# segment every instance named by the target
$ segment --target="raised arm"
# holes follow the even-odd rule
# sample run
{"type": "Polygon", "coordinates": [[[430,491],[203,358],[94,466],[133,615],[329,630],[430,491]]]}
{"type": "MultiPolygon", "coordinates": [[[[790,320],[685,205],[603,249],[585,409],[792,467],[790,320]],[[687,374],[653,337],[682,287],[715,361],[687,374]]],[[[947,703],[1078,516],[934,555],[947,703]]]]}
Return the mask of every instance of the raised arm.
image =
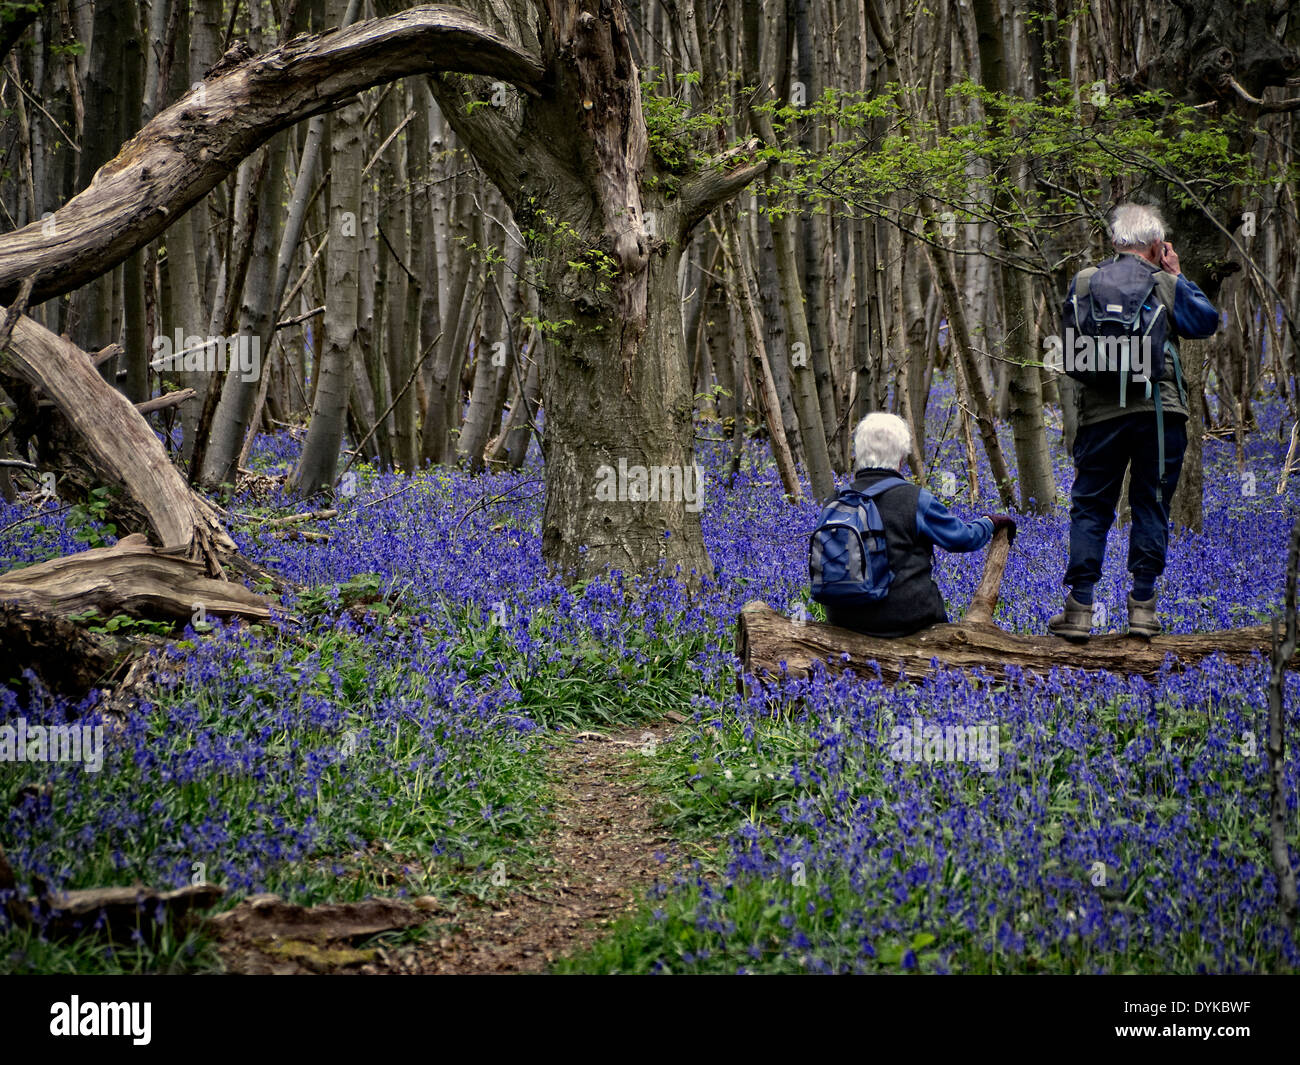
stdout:
{"type": "Polygon", "coordinates": [[[967,552],[980,549],[988,543],[993,533],[993,521],[985,516],[970,522],[964,521],[953,514],[924,487],[919,493],[917,507],[917,531],[945,550],[952,552],[967,552]]]}

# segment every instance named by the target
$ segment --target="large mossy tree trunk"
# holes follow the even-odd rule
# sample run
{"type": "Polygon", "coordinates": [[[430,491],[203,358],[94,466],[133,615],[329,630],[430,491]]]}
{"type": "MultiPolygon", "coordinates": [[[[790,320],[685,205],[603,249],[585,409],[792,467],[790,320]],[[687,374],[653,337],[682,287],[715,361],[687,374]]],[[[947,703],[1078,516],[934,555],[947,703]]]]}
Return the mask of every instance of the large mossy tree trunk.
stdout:
{"type": "Polygon", "coordinates": [[[554,334],[543,369],[542,384],[547,491],[542,530],[544,557],[558,570],[586,575],[605,567],[640,574],[662,563],[686,576],[711,574],[703,545],[698,506],[685,497],[702,502],[703,485],[694,479],[693,396],[680,318],[677,275],[682,245],[659,245],[641,268],[644,294],[627,292],[628,284],[589,294],[572,291],[573,280],[561,262],[544,269],[543,316],[552,321],[571,319],[575,325],[554,334]],[[607,500],[596,497],[603,470],[618,471],[620,465],[676,471],[656,487],[681,484],[675,499],[607,500]],[[622,322],[616,304],[622,299],[645,299],[645,313],[640,321],[622,322]]]}
{"type": "Polygon", "coordinates": [[[501,192],[538,263],[540,314],[547,350],[541,381],[546,490],[542,535],[544,557],[550,570],[578,580],[612,569],[639,576],[665,570],[693,584],[710,573],[699,521],[700,486],[695,469],[692,390],[682,323],[678,268],[693,229],[714,209],[762,173],[764,165],[744,160],[744,151],[668,168],[655,154],[647,132],[627,13],[622,0],[550,0],[539,8],[521,1],[508,6],[516,21],[510,27],[501,22],[501,5],[484,5],[484,20],[527,52],[535,49],[545,62],[544,91],[504,107],[470,106],[491,96],[491,86],[443,76],[434,80],[435,97],[451,125],[501,192]],[[621,473],[640,467],[648,476],[641,484],[621,473]]]}

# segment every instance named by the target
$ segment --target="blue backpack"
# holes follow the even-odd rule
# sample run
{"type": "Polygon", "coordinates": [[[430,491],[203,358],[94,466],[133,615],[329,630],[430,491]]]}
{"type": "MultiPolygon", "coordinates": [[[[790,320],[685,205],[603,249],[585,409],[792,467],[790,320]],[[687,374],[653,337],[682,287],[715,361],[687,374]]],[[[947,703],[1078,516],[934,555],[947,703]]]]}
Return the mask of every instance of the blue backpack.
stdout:
{"type": "Polygon", "coordinates": [[[908,482],[900,477],[884,477],[862,493],[850,488],[841,490],[824,508],[810,537],[810,578],[812,599],[819,603],[842,606],[856,606],[885,599],[894,576],[890,567],[883,523],[875,499],[889,489],[908,482]]]}

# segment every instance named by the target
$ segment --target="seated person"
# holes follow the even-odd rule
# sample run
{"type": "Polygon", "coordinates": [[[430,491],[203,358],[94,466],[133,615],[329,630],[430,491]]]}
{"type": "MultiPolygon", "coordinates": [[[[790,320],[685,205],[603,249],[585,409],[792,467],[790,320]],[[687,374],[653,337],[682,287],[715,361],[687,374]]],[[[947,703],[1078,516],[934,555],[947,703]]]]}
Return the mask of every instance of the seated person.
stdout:
{"type": "MultiPolygon", "coordinates": [[[[967,552],[984,548],[998,528],[1007,528],[1013,540],[1017,526],[1007,515],[989,515],[968,523],[955,516],[926,489],[905,481],[883,491],[875,500],[885,532],[889,562],[893,577],[885,598],[850,608],[827,603],[827,620],[831,624],[873,636],[891,638],[902,637],[948,620],[944,601],[932,575],[934,545],[951,552],[967,552]]],[[[850,488],[862,492],[883,478],[896,478],[911,449],[911,433],[906,421],[892,414],[875,411],[861,421],[854,432],[855,478],[850,488]]]]}

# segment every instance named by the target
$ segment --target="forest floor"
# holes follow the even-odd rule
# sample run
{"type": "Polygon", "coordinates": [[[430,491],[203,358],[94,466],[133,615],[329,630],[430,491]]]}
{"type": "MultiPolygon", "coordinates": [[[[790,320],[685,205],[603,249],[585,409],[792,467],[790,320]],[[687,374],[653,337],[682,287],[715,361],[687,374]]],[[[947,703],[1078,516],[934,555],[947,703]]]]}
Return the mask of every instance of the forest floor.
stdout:
{"type": "MultiPolygon", "coordinates": [[[[227,895],[194,922],[152,910],[139,940],[45,937],[30,928],[0,926],[0,972],[635,973],[1247,973],[1300,971],[1300,946],[1276,904],[1270,838],[1265,662],[1210,661],[1148,681],[1113,675],[992,678],[945,672],[906,684],[850,683],[844,675],[737,691],[734,630],[739,609],[757,595],[783,613],[808,609],[807,559],[796,532],[816,519],[815,501],[789,505],[759,441],[749,442],[749,464],[706,511],[717,587],[691,602],[672,584],[630,597],[617,581],[565,586],[546,574],[538,552],[544,500],[531,489],[535,469],[483,478],[366,472],[351,503],[312,540],[288,539],[272,521],[305,504],[286,499],[228,500],[242,551],[303,587],[285,603],[300,626],[185,625],[104,750],[103,772],[32,759],[0,765],[0,842],[24,890],[222,884],[227,895]],[[895,758],[893,730],[923,717],[927,726],[997,729],[997,765],[895,758]]],[[[1266,623],[1282,609],[1283,559],[1300,491],[1246,493],[1232,444],[1206,440],[1205,530],[1174,536],[1160,599],[1168,632],[1181,635],[1266,623]]],[[[1060,600],[1054,583],[1068,534],[1068,456],[1058,450],[1059,503],[1046,515],[1024,515],[996,619],[1008,631],[1038,636],[1060,600]]],[[[18,521],[22,536],[0,539],[0,570],[105,545],[111,534],[92,515],[0,501],[0,526],[18,521]]],[[[58,725],[87,709],[0,683],[0,719],[58,725]]],[[[944,555],[935,578],[957,616],[977,585],[982,556],[944,555]]],[[[1275,407],[1246,442],[1252,469],[1278,469],[1291,418],[1275,407]]],[[[1130,585],[1118,529],[1101,593],[1114,629],[1130,585]]],[[[291,440],[259,443],[259,468],[279,471],[295,459],[291,440]]],[[[1286,734],[1300,736],[1300,674],[1287,675],[1286,734]]],[[[962,469],[960,435],[939,449],[934,469],[962,469]]],[[[1300,760],[1293,744],[1284,765],[1286,794],[1300,792],[1300,760]]],[[[122,614],[93,628],[134,635],[138,622],[122,614]]],[[[719,444],[705,458],[721,486],[729,454],[719,444]]]]}
{"type": "MultiPolygon", "coordinates": [[[[555,801],[551,816],[551,837],[544,844],[551,860],[525,877],[506,877],[505,902],[460,895],[453,910],[441,905],[414,940],[359,950],[346,947],[322,948],[313,944],[309,929],[301,941],[280,937],[274,943],[232,930],[219,947],[227,973],[487,974],[542,973],[557,959],[585,950],[620,918],[637,910],[647,888],[682,864],[682,856],[655,818],[643,751],[672,743],[673,722],[664,722],[606,733],[587,731],[554,733],[547,739],[547,761],[555,801]]],[[[317,916],[321,927],[338,915],[339,907],[323,906],[301,913],[308,927],[317,916]]]]}

